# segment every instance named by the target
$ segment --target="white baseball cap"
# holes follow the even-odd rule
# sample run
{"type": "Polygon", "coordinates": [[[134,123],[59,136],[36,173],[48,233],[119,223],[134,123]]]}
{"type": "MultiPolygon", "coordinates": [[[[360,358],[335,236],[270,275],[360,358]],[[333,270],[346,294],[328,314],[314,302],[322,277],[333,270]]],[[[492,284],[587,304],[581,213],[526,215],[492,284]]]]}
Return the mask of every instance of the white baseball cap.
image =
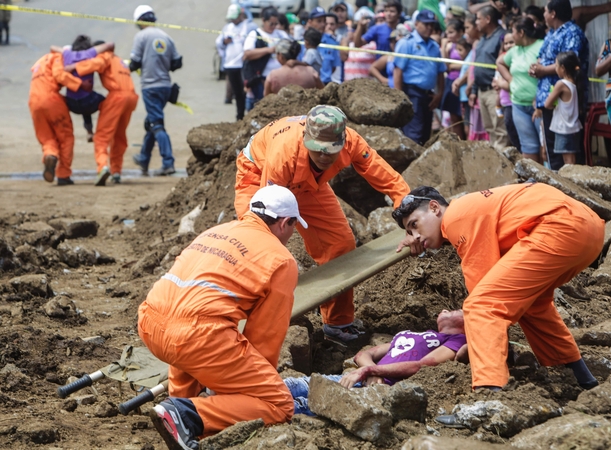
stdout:
{"type": "Polygon", "coordinates": [[[250,202],[250,210],[257,213],[266,215],[275,219],[279,217],[296,218],[303,227],[307,229],[308,225],[300,215],[296,198],[290,190],[284,187],[277,185],[270,185],[260,189],[255,193],[250,202]],[[266,207],[260,208],[251,206],[257,202],[261,202],[266,207]]]}
{"type": "Polygon", "coordinates": [[[144,14],[149,13],[154,13],[154,11],[152,7],[148,5],[138,5],[134,12],[134,21],[138,21],[144,14]]]}
{"type": "Polygon", "coordinates": [[[226,16],[226,20],[234,20],[238,18],[242,12],[242,9],[240,5],[236,4],[231,4],[228,8],[226,16]]]}

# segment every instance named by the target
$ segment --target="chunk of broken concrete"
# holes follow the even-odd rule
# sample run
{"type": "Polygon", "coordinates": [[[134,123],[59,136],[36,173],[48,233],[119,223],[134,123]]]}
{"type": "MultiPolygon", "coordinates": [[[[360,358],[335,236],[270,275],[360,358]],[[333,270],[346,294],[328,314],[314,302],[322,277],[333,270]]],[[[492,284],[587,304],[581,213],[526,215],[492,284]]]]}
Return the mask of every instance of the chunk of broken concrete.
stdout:
{"type": "Polygon", "coordinates": [[[489,143],[481,141],[476,142],[468,141],[439,141],[430,147],[402,173],[403,177],[412,188],[424,185],[434,187],[443,195],[448,197],[465,192],[481,191],[489,188],[517,182],[513,164],[503,155],[494,149],[489,143]]]}
{"type": "Polygon", "coordinates": [[[448,437],[426,436],[417,436],[411,438],[402,445],[401,450],[478,450],[498,450],[506,449],[507,446],[472,440],[448,437]]]}
{"type": "Polygon", "coordinates": [[[376,209],[369,214],[367,225],[367,231],[371,234],[374,239],[399,229],[396,221],[392,217],[393,207],[382,207],[376,209]]]}
{"type": "Polygon", "coordinates": [[[59,318],[64,318],[74,316],[76,313],[76,307],[73,301],[66,297],[58,297],[52,299],[46,303],[43,307],[45,314],[50,317],[59,318]]]}
{"type": "Polygon", "coordinates": [[[558,189],[567,195],[585,204],[598,214],[605,221],[611,220],[611,203],[601,198],[598,193],[577,184],[569,179],[555,173],[532,160],[525,158],[516,163],[515,172],[525,179],[534,179],[535,181],[545,183],[558,189]]]}
{"type": "Polygon", "coordinates": [[[424,423],[428,401],[428,396],[422,387],[403,379],[386,390],[382,390],[383,395],[382,400],[382,404],[391,414],[394,421],[402,420],[406,419],[424,423]]]}
{"type": "Polygon", "coordinates": [[[229,427],[214,435],[203,439],[199,443],[199,450],[219,450],[233,446],[238,446],[247,440],[255,431],[264,427],[265,425],[262,419],[258,419],[250,421],[241,422],[229,427]]]}
{"type": "Polygon", "coordinates": [[[119,413],[117,407],[109,402],[104,401],[99,403],[96,407],[94,412],[94,416],[102,418],[116,417],[119,413]]]}
{"type": "Polygon", "coordinates": [[[606,282],[611,282],[611,245],[606,253],[603,263],[599,265],[599,267],[593,272],[592,277],[598,279],[602,279],[606,282]]]}
{"type": "Polygon", "coordinates": [[[329,419],[343,426],[349,431],[362,439],[372,442],[378,441],[390,432],[393,421],[390,412],[383,407],[381,389],[390,389],[384,385],[372,386],[366,389],[347,389],[337,383],[317,374],[313,374],[310,381],[310,390],[308,401],[310,409],[316,414],[329,419]]]}
{"type": "Polygon", "coordinates": [[[279,372],[285,369],[292,369],[302,373],[311,373],[311,350],[309,333],[307,328],[302,326],[294,325],[289,327],[281,349],[278,365],[279,372]]]}
{"type": "Polygon", "coordinates": [[[577,400],[569,402],[568,407],[590,415],[607,415],[611,414],[611,382],[607,381],[592,389],[584,391],[580,394],[577,400]]]}
{"type": "Polygon", "coordinates": [[[569,449],[609,449],[611,444],[611,422],[602,416],[592,416],[581,413],[574,413],[552,419],[544,423],[523,431],[511,439],[512,448],[528,450],[569,449]]]}
{"type": "Polygon", "coordinates": [[[195,158],[206,163],[219,155],[233,144],[233,140],[229,136],[235,135],[235,123],[216,123],[214,124],[206,124],[193,128],[188,132],[187,141],[195,158]]]}
{"type": "Polygon", "coordinates": [[[109,264],[115,262],[114,258],[106,254],[95,249],[88,248],[88,246],[78,245],[74,245],[64,242],[57,246],[60,261],[71,267],[78,267],[82,265],[86,266],[90,266],[102,264],[109,264]]]}
{"type": "Polygon", "coordinates": [[[61,218],[59,219],[53,219],[48,222],[51,227],[64,232],[67,239],[72,239],[83,238],[92,236],[96,236],[100,225],[95,220],[84,220],[61,218]]]}
{"type": "Polygon", "coordinates": [[[52,231],[56,230],[48,224],[44,222],[40,221],[34,222],[25,222],[19,225],[17,228],[19,231],[23,231],[29,233],[44,231],[48,230],[52,231]]]}
{"type": "Polygon", "coordinates": [[[20,294],[26,294],[35,297],[49,297],[53,295],[53,292],[49,284],[48,277],[44,274],[31,274],[33,275],[28,275],[12,278],[9,282],[15,291],[20,294]]]}
{"type": "Polygon", "coordinates": [[[579,345],[591,345],[611,347],[611,320],[608,320],[588,328],[571,330],[572,333],[576,341],[579,345]]]}
{"type": "Polygon", "coordinates": [[[579,165],[565,164],[558,172],[560,176],[567,178],[582,187],[590,189],[600,194],[606,200],[611,200],[611,168],[599,166],[592,167],[583,165],[579,165]]]}
{"type": "Polygon", "coordinates": [[[414,114],[412,103],[402,91],[389,88],[372,79],[361,78],[345,82],[339,86],[338,95],[342,110],[351,121],[361,124],[370,125],[380,125],[399,128],[410,122],[414,114]]]}

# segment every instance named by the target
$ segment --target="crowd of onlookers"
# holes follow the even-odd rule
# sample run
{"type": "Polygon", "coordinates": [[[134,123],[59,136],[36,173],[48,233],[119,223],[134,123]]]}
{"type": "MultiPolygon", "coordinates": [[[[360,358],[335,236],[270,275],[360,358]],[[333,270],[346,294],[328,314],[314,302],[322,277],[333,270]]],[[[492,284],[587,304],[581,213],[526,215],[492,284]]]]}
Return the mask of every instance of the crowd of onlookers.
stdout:
{"type": "Polygon", "coordinates": [[[320,7],[294,14],[280,14],[273,6],[262,10],[260,27],[249,18],[249,12],[236,0],[228,9],[225,26],[216,42],[228,83],[226,102],[236,101],[238,121],[263,97],[291,84],[309,88],[321,88],[328,83],[370,77],[407,94],[413,105],[415,116],[403,129],[406,136],[421,144],[429,139],[433,129],[448,128],[462,139],[489,140],[498,150],[513,144],[525,157],[547,163],[555,170],[565,163],[581,162],[583,150],[583,127],[588,104],[589,76],[607,74],[611,68],[610,47],[608,39],[603,46],[595,69],[590,73],[589,46],[602,43],[589,43],[584,33],[585,25],[598,15],[611,12],[611,4],[573,8],[569,0],[550,0],[543,8],[528,6],[523,12],[514,0],[498,0],[469,4],[467,9],[435,0],[419,0],[418,9],[410,15],[397,0],[376,4],[373,0],[337,1],[327,10],[320,7]],[[378,50],[396,53],[382,55],[362,50],[378,50]],[[323,48],[320,44],[340,45],[343,49],[323,48]],[[400,53],[417,58],[399,57],[400,53]]]}

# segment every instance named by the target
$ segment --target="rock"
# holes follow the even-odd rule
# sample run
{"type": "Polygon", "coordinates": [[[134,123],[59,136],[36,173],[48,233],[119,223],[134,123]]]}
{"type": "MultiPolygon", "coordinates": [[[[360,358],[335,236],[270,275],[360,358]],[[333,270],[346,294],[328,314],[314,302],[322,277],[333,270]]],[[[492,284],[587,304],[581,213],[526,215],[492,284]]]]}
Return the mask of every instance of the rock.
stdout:
{"type": "Polygon", "coordinates": [[[382,404],[391,414],[394,421],[407,419],[424,423],[428,401],[428,396],[421,386],[411,383],[407,380],[403,380],[390,387],[382,399],[382,404]]]}
{"type": "Polygon", "coordinates": [[[238,446],[248,439],[252,433],[264,427],[264,423],[262,419],[245,422],[241,422],[229,427],[214,435],[201,440],[199,444],[199,450],[219,450],[233,446],[238,446]]]}
{"type": "Polygon", "coordinates": [[[0,383],[2,386],[2,390],[7,391],[27,390],[33,381],[25,374],[18,367],[11,363],[4,366],[0,371],[0,383]]]}
{"type": "Polygon", "coordinates": [[[611,168],[599,166],[592,167],[583,165],[576,165],[566,164],[557,173],[562,176],[569,179],[580,186],[584,188],[590,189],[600,194],[604,200],[611,200],[611,168]]]}
{"type": "Polygon", "coordinates": [[[94,412],[94,416],[102,418],[115,417],[119,414],[117,407],[109,402],[104,401],[99,403],[96,407],[94,412]]]}
{"type": "Polygon", "coordinates": [[[571,330],[576,341],[580,345],[591,345],[611,347],[611,319],[588,328],[582,329],[571,330]]]}
{"type": "Polygon", "coordinates": [[[311,345],[309,333],[307,328],[299,325],[292,325],[289,328],[282,346],[278,364],[278,370],[279,372],[285,369],[292,369],[302,373],[311,373],[311,345]]]}
{"type": "Polygon", "coordinates": [[[481,426],[485,429],[503,437],[512,437],[524,429],[544,422],[562,414],[562,409],[554,402],[543,396],[542,390],[531,385],[527,385],[511,393],[502,393],[498,395],[499,400],[476,401],[472,404],[457,404],[451,413],[456,414],[460,423],[474,430],[481,426]],[[527,403],[522,399],[528,398],[527,403]]]}
{"type": "Polygon", "coordinates": [[[399,228],[396,222],[391,215],[394,208],[386,206],[388,207],[377,208],[369,214],[367,225],[367,231],[371,234],[374,239],[391,232],[399,228]]]}
{"type": "Polygon", "coordinates": [[[606,255],[611,245],[611,221],[607,221],[605,225],[604,241],[603,248],[601,253],[605,255],[606,255]]]}
{"type": "Polygon", "coordinates": [[[28,233],[44,231],[52,231],[56,230],[47,223],[40,221],[35,222],[25,222],[21,224],[17,227],[18,230],[23,231],[28,233]]]}
{"type": "Polygon", "coordinates": [[[592,276],[594,278],[603,279],[608,282],[611,282],[611,245],[607,251],[607,252],[603,262],[593,273],[592,276]]]}
{"type": "Polygon", "coordinates": [[[62,218],[60,219],[53,219],[48,222],[50,226],[51,226],[57,230],[64,232],[67,239],[72,239],[83,238],[92,236],[96,236],[100,225],[95,220],[79,220],[62,218]]]}
{"type": "Polygon", "coordinates": [[[358,212],[351,206],[340,198],[338,198],[341,207],[346,217],[357,242],[357,246],[361,243],[365,243],[369,241],[370,237],[367,230],[367,219],[358,212]]]}
{"type": "Polygon", "coordinates": [[[84,342],[93,344],[94,345],[99,346],[104,344],[105,343],[105,339],[101,336],[89,336],[91,337],[87,337],[81,338],[84,342]]]}
{"type": "Polygon", "coordinates": [[[96,396],[91,394],[86,395],[76,396],[73,398],[77,401],[78,405],[82,405],[82,406],[95,404],[97,400],[96,396]]]}
{"type": "Polygon", "coordinates": [[[583,358],[587,366],[591,372],[596,378],[604,380],[611,376],[611,361],[603,356],[598,356],[596,357],[587,355],[583,355],[583,358]]]}
{"type": "Polygon", "coordinates": [[[56,230],[50,227],[44,230],[29,234],[24,238],[24,242],[28,244],[36,247],[41,246],[47,247],[51,247],[55,248],[60,242],[64,240],[65,236],[64,232],[56,230]]]}
{"type": "Polygon", "coordinates": [[[582,187],[569,179],[561,176],[533,161],[528,159],[522,159],[516,164],[515,169],[516,173],[525,179],[533,179],[539,182],[545,183],[558,189],[567,195],[585,204],[600,216],[603,220],[607,221],[611,220],[611,203],[601,198],[599,194],[587,188],[582,187]]]}
{"type": "Polygon", "coordinates": [[[27,436],[28,440],[35,444],[48,444],[58,441],[60,436],[58,430],[51,424],[42,422],[39,420],[31,420],[21,424],[17,429],[17,434],[27,436]]]}
{"type": "Polygon", "coordinates": [[[11,247],[1,236],[0,239],[0,270],[11,270],[15,266],[13,249],[11,247]]]}
{"type": "Polygon", "coordinates": [[[60,261],[71,267],[77,267],[82,265],[89,266],[114,263],[115,259],[95,249],[91,249],[86,246],[80,245],[73,245],[63,242],[57,247],[60,261]]]}
{"type": "Polygon", "coordinates": [[[401,450],[462,450],[466,449],[473,450],[487,450],[506,449],[508,446],[458,438],[430,436],[416,436],[405,442],[401,448],[401,450]]]}
{"type": "Polygon", "coordinates": [[[512,448],[528,450],[572,449],[605,450],[611,448],[611,422],[602,416],[591,416],[580,413],[574,413],[552,419],[544,423],[523,431],[511,439],[512,448]]]}
{"type": "Polygon", "coordinates": [[[575,401],[569,402],[568,407],[586,414],[593,415],[607,415],[611,414],[611,382],[608,381],[590,390],[583,391],[575,401]]]}
{"type": "Polygon", "coordinates": [[[46,303],[43,307],[45,314],[50,317],[59,318],[73,317],[76,313],[76,306],[73,301],[66,297],[58,297],[52,299],[46,303]]]}
{"type": "Polygon", "coordinates": [[[310,383],[310,391],[308,402],[310,409],[316,414],[329,419],[343,426],[349,431],[362,439],[372,442],[378,441],[390,433],[393,419],[389,411],[385,409],[382,403],[382,395],[381,390],[390,388],[385,385],[377,385],[364,389],[346,389],[338,383],[329,380],[318,374],[313,374],[310,383]]]}
{"type": "Polygon", "coordinates": [[[195,158],[200,161],[207,163],[212,159],[219,156],[223,151],[227,149],[232,145],[235,132],[235,123],[217,123],[215,124],[205,124],[191,129],[187,136],[187,142],[195,158]]]}
{"type": "Polygon", "coordinates": [[[78,405],[77,401],[73,398],[69,398],[64,400],[62,408],[63,409],[68,412],[73,412],[77,409],[78,405]]]}
{"type": "Polygon", "coordinates": [[[486,142],[456,141],[458,142],[439,141],[429,148],[401,174],[412,188],[423,185],[434,187],[445,197],[450,197],[463,192],[472,192],[517,182],[513,164],[504,156],[486,142]]]}
{"type": "Polygon", "coordinates": [[[197,206],[187,214],[180,219],[178,231],[179,235],[191,233],[196,232],[194,227],[195,221],[200,214],[205,206],[205,203],[197,206]]]}
{"type": "Polygon", "coordinates": [[[514,147],[506,147],[502,152],[504,156],[508,159],[515,165],[518,161],[522,159],[523,157],[522,153],[516,148],[514,147]]]}
{"type": "Polygon", "coordinates": [[[12,278],[9,282],[17,293],[22,294],[26,294],[33,297],[52,297],[53,292],[49,284],[48,277],[44,274],[34,274],[30,275],[26,275],[19,277],[12,278]]]}
{"type": "Polygon", "coordinates": [[[46,261],[45,257],[35,248],[27,244],[25,244],[20,246],[15,249],[15,255],[22,263],[27,264],[27,263],[32,264],[35,266],[44,266],[46,261]]]}
{"type": "Polygon", "coordinates": [[[412,103],[402,91],[389,88],[372,79],[362,78],[345,82],[340,85],[338,91],[338,96],[341,108],[350,120],[359,124],[372,125],[380,125],[400,128],[409,122],[414,114],[412,103]]]}

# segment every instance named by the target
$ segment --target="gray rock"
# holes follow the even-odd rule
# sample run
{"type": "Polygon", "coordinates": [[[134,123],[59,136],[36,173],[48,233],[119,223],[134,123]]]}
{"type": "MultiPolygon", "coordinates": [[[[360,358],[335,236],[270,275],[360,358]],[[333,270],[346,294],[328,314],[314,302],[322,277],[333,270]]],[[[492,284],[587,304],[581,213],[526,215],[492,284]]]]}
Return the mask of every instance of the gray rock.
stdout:
{"type": "Polygon", "coordinates": [[[116,417],[119,413],[118,408],[114,405],[108,402],[104,401],[99,403],[96,407],[94,412],[94,416],[102,418],[116,417]]]}
{"type": "Polygon", "coordinates": [[[240,422],[210,437],[203,439],[199,442],[199,450],[220,450],[232,446],[240,445],[250,437],[252,433],[264,427],[264,423],[262,419],[258,419],[252,421],[244,422],[240,422]]]}
{"type": "Polygon", "coordinates": [[[370,125],[380,125],[400,128],[409,122],[412,118],[414,113],[411,101],[402,91],[389,88],[374,80],[362,78],[348,81],[340,85],[338,91],[338,97],[343,111],[351,121],[361,124],[370,125]]]}
{"type": "Polygon", "coordinates": [[[566,164],[558,172],[560,176],[567,178],[582,187],[590,189],[600,194],[606,200],[611,200],[611,168],[599,166],[592,167],[584,165],[576,165],[566,164]]]}
{"type": "Polygon", "coordinates": [[[82,265],[87,266],[114,263],[115,259],[98,250],[89,248],[88,246],[78,245],[74,245],[64,242],[57,246],[60,261],[71,267],[77,267],[82,265]]]}
{"type": "Polygon", "coordinates": [[[382,399],[382,404],[391,414],[394,421],[402,420],[406,419],[413,420],[424,423],[426,415],[426,411],[428,402],[428,396],[421,386],[411,383],[407,380],[403,380],[390,387],[382,399]]]}
{"type": "Polygon", "coordinates": [[[73,301],[65,297],[58,297],[52,299],[46,303],[43,307],[45,314],[50,317],[59,318],[73,317],[76,313],[76,307],[73,301]]]}
{"type": "Polygon", "coordinates": [[[40,420],[29,420],[31,421],[26,421],[17,428],[18,435],[26,436],[28,440],[35,444],[49,444],[57,441],[60,437],[58,430],[50,423],[41,422],[40,420]]]}
{"type": "Polygon", "coordinates": [[[67,239],[72,239],[83,238],[92,236],[96,236],[100,225],[95,220],[82,220],[61,218],[59,219],[53,219],[48,222],[51,227],[64,232],[67,239]]]}
{"type": "Polygon", "coordinates": [[[27,264],[27,263],[32,264],[35,266],[44,266],[46,262],[46,258],[35,248],[28,244],[23,244],[25,245],[21,245],[15,249],[15,255],[22,263],[27,264]]]}
{"type": "Polygon", "coordinates": [[[602,264],[600,264],[598,268],[593,272],[592,277],[600,279],[603,279],[608,282],[611,282],[611,245],[607,251],[606,255],[602,264]]]}
{"type": "Polygon", "coordinates": [[[447,198],[463,192],[472,192],[517,182],[513,164],[505,156],[498,152],[487,142],[455,141],[438,141],[430,147],[401,174],[411,187],[425,185],[434,187],[447,198]]]}
{"type": "Polygon", "coordinates": [[[458,438],[430,436],[416,436],[405,442],[401,448],[401,450],[478,450],[487,450],[506,449],[508,446],[458,438]]]}
{"type": "Polygon", "coordinates": [[[512,448],[528,450],[571,449],[606,450],[611,448],[611,422],[602,416],[591,416],[581,413],[575,413],[555,418],[526,430],[515,436],[511,440],[512,448]]]}
{"type": "Polygon", "coordinates": [[[506,147],[502,152],[504,156],[508,159],[514,164],[515,164],[524,157],[523,156],[522,154],[517,148],[513,147],[506,147]]]}
{"type": "Polygon", "coordinates": [[[289,327],[281,349],[278,365],[278,372],[289,368],[302,373],[311,373],[311,350],[310,337],[307,328],[302,326],[294,325],[289,327]]]}
{"type": "Polygon", "coordinates": [[[399,228],[396,222],[391,215],[393,208],[388,206],[375,209],[369,215],[367,225],[367,231],[371,234],[374,239],[394,231],[399,228]]]}
{"type": "Polygon", "coordinates": [[[105,343],[105,339],[101,336],[89,336],[91,337],[86,337],[80,338],[85,342],[90,343],[97,346],[103,345],[105,343]]]}
{"type": "Polygon", "coordinates": [[[44,231],[54,231],[55,229],[46,223],[41,221],[35,222],[25,222],[19,225],[17,228],[19,231],[23,231],[28,233],[44,231]]]}
{"type": "Polygon", "coordinates": [[[28,389],[32,382],[30,378],[19,369],[18,367],[11,363],[4,366],[0,371],[0,383],[4,391],[15,391],[28,389]]]}
{"type": "Polygon", "coordinates": [[[590,390],[583,391],[575,401],[569,402],[568,407],[586,414],[593,415],[607,415],[611,414],[611,382],[608,381],[590,390]]]}
{"type": "Polygon", "coordinates": [[[235,135],[235,123],[217,123],[213,124],[205,124],[191,129],[187,136],[187,142],[190,147],[195,158],[200,161],[204,162],[208,162],[215,157],[219,156],[221,153],[232,145],[233,139],[227,137],[235,135]]]}
{"type": "Polygon", "coordinates": [[[20,294],[26,294],[33,297],[52,297],[53,292],[49,284],[48,277],[44,274],[33,274],[12,278],[9,282],[15,291],[20,294]]]}
{"type": "Polygon", "coordinates": [[[515,172],[523,178],[527,179],[531,178],[539,182],[545,183],[558,189],[567,195],[585,204],[600,216],[605,221],[611,220],[611,203],[601,198],[599,194],[587,188],[580,186],[569,179],[561,176],[533,161],[528,159],[522,159],[515,165],[515,172]]]}
{"type": "Polygon", "coordinates": [[[47,229],[28,234],[24,238],[24,242],[30,245],[37,247],[41,246],[48,247],[56,247],[65,237],[64,232],[56,230],[50,227],[47,229]]]}
{"type": "Polygon", "coordinates": [[[571,331],[576,341],[580,345],[591,345],[611,347],[611,320],[608,320],[591,327],[582,329],[572,329],[571,331]]]}
{"type": "Polygon", "coordinates": [[[72,397],[77,401],[78,405],[82,405],[82,406],[95,404],[97,401],[96,395],[88,394],[87,395],[83,395],[72,397]]]}
{"type": "Polygon", "coordinates": [[[318,374],[313,374],[310,382],[309,407],[316,414],[329,419],[343,426],[349,431],[362,439],[372,442],[378,441],[390,433],[393,421],[390,412],[383,407],[382,400],[384,396],[381,390],[388,390],[390,386],[382,385],[372,386],[366,389],[346,389],[338,383],[329,380],[318,374]]]}

